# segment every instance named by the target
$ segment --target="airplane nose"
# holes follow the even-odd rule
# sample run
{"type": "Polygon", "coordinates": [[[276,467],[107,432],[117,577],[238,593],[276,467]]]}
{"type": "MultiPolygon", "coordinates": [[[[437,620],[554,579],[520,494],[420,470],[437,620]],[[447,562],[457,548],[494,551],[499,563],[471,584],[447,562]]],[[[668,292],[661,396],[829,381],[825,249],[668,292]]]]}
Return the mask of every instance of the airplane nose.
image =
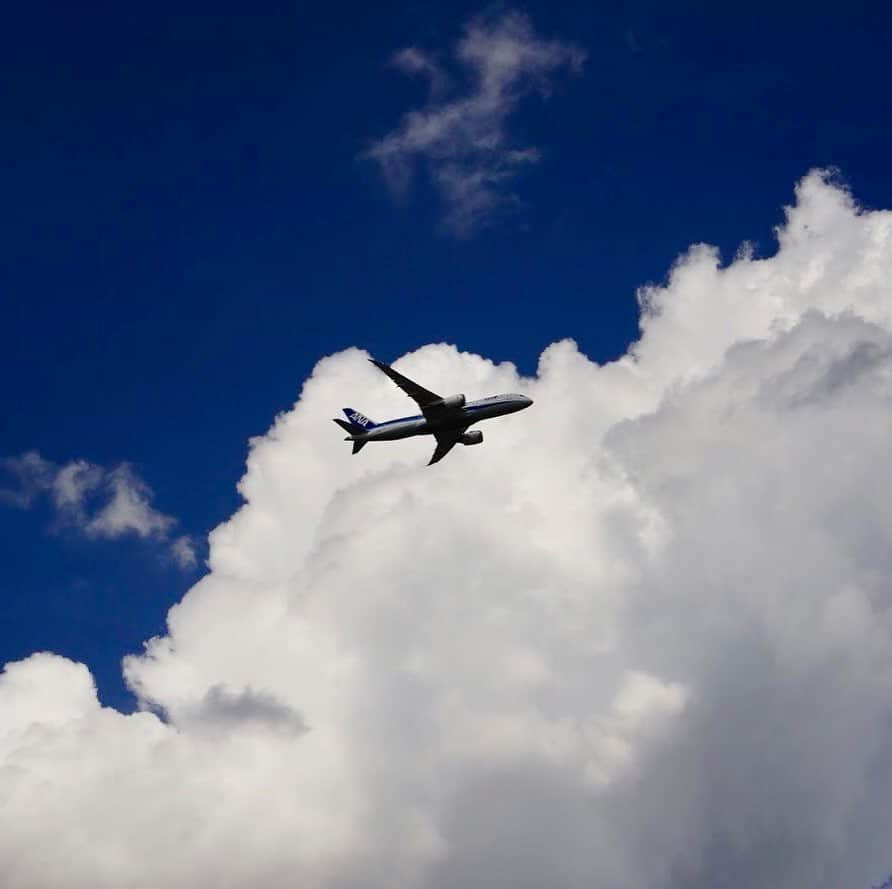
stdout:
{"type": "Polygon", "coordinates": [[[532,399],[528,397],[524,397],[524,407],[528,407],[532,405],[534,403],[532,399]]]}

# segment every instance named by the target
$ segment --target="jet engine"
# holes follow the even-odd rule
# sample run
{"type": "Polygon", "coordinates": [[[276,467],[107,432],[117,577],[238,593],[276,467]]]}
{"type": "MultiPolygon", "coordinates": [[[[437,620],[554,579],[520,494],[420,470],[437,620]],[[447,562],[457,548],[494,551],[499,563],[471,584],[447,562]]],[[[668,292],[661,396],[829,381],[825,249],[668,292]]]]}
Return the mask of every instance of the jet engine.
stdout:
{"type": "Polygon", "coordinates": [[[483,442],[483,432],[474,430],[476,431],[468,432],[462,434],[459,440],[463,445],[475,445],[483,442]]]}
{"type": "Polygon", "coordinates": [[[452,409],[463,408],[466,400],[464,394],[457,394],[442,399],[440,405],[446,409],[452,409]]]}

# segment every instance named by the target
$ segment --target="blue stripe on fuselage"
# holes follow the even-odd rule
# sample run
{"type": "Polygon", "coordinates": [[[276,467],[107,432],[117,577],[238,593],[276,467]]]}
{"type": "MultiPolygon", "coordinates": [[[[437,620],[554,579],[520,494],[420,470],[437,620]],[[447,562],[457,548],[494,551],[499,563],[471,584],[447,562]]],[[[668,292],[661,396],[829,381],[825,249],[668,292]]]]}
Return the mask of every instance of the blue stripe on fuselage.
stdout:
{"type": "MultiPolygon", "coordinates": [[[[461,409],[464,411],[471,411],[514,404],[513,400],[506,400],[504,401],[494,401],[478,402],[467,404],[461,409]]],[[[414,420],[427,419],[423,414],[419,414],[381,422],[374,424],[378,427],[414,420]]]]}
{"type": "Polygon", "coordinates": [[[413,420],[422,420],[426,418],[422,415],[415,415],[396,419],[376,424],[376,428],[380,428],[388,426],[413,420]]]}
{"type": "MultiPolygon", "coordinates": [[[[485,412],[491,416],[500,416],[499,408],[508,407],[514,404],[514,399],[497,400],[492,398],[487,398],[480,401],[474,401],[466,405],[461,409],[461,413],[450,416],[447,421],[449,427],[461,425],[462,418],[470,423],[475,423],[478,415],[485,412]],[[496,413],[489,414],[495,407],[496,413]]],[[[367,431],[371,439],[378,438],[381,432],[404,423],[417,423],[422,422],[430,424],[413,434],[424,432],[433,433],[439,424],[437,417],[429,418],[421,414],[414,414],[410,417],[398,417],[394,420],[386,420],[382,423],[377,423],[367,431]]],[[[487,419],[484,414],[483,419],[487,419]]]]}
{"type": "MultiPolygon", "coordinates": [[[[509,401],[503,401],[501,402],[490,402],[464,405],[463,412],[469,412],[507,405],[513,403],[509,401]]],[[[429,419],[422,415],[414,415],[381,422],[375,424],[375,428],[379,428],[409,421],[429,419]]]]}

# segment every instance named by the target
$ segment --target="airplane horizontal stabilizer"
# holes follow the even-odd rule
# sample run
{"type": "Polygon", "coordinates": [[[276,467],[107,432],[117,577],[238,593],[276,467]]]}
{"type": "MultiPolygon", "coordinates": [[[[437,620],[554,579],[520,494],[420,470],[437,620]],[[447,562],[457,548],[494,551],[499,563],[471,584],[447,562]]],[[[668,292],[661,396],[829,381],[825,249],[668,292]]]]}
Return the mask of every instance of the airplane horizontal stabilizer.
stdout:
{"type": "Polygon", "coordinates": [[[353,447],[352,452],[355,456],[367,443],[367,440],[359,440],[353,442],[353,447]]]}

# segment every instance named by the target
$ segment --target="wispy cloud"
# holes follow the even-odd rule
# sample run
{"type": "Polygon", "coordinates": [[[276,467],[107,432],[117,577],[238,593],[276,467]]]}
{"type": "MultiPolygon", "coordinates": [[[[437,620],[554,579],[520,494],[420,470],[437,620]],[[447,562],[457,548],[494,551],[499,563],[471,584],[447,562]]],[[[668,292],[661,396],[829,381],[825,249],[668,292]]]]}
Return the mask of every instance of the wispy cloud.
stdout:
{"type": "Polygon", "coordinates": [[[73,529],[89,539],[116,539],[131,535],[168,544],[171,558],[183,569],[196,565],[195,547],[190,537],[184,535],[171,540],[171,532],[176,525],[176,519],[157,510],[152,504],[153,491],[126,462],[107,468],[79,459],[60,465],[44,458],[35,450],[0,460],[0,468],[4,476],[0,492],[0,502],[26,510],[45,497],[53,506],[58,524],[73,529]]]}
{"type": "Polygon", "coordinates": [[[547,98],[556,74],[563,70],[580,71],[586,52],[560,40],[542,40],[535,32],[528,16],[512,11],[498,17],[475,17],[452,53],[467,86],[464,92],[455,96],[450,76],[437,57],[412,46],[397,53],[391,61],[403,72],[428,78],[431,86],[426,107],[405,113],[400,126],[372,145],[363,155],[377,163],[394,194],[406,194],[419,163],[424,166],[445,205],[444,226],[453,234],[466,237],[520,202],[511,185],[521,171],[542,158],[538,148],[512,146],[506,123],[523,98],[534,93],[547,98]]]}
{"type": "Polygon", "coordinates": [[[191,537],[187,535],[181,535],[172,541],[170,548],[170,553],[176,563],[183,569],[194,568],[197,564],[197,555],[194,543],[191,537]]]}

